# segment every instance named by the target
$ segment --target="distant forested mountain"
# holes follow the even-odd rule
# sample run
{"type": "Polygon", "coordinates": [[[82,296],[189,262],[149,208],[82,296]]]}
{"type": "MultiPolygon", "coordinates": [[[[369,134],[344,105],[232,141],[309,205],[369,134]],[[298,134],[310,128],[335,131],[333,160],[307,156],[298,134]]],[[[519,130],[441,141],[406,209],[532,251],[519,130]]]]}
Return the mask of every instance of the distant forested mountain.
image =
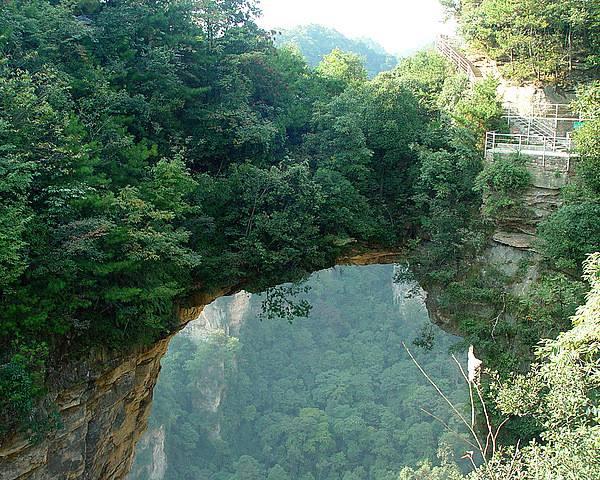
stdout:
{"type": "Polygon", "coordinates": [[[305,26],[299,26],[289,30],[282,31],[275,37],[275,41],[278,46],[289,44],[297,46],[304,56],[310,66],[315,66],[328,54],[333,50],[338,48],[346,52],[352,52],[363,57],[368,74],[372,77],[381,72],[394,68],[397,63],[396,57],[387,53],[383,47],[371,39],[350,39],[334,29],[318,25],[309,25],[305,26]]]}

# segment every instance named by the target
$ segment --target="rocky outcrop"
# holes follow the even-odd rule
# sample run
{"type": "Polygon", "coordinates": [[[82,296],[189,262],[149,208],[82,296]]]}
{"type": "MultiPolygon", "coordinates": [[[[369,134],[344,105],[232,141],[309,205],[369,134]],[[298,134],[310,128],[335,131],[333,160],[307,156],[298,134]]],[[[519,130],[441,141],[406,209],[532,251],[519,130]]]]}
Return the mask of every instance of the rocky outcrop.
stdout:
{"type": "MultiPolygon", "coordinates": [[[[160,359],[165,352],[168,344],[168,339],[164,339],[150,348],[137,351],[123,358],[116,357],[105,361],[105,367],[88,368],[80,381],[61,391],[51,394],[59,412],[62,428],[40,443],[35,443],[23,438],[14,437],[4,442],[0,448],[0,472],[3,480],[72,479],[122,479],[129,469],[135,445],[145,427],[150,410],[152,391],[157,379],[160,368],[160,359]]],[[[80,365],[75,370],[83,373],[80,365]]]]}
{"type": "Polygon", "coordinates": [[[243,318],[250,306],[251,293],[242,291],[235,294],[226,302],[216,301],[207,306],[198,317],[188,324],[182,333],[190,337],[196,341],[204,341],[214,333],[221,332],[228,336],[237,336],[242,325],[243,318]]]}
{"type": "MultiPolygon", "coordinates": [[[[49,381],[50,385],[69,385],[48,394],[56,406],[62,427],[41,442],[35,443],[21,436],[5,439],[0,445],[0,477],[4,480],[117,480],[125,478],[132,464],[136,444],[147,427],[153,392],[160,370],[160,361],[167,348],[172,335],[147,348],[140,348],[126,355],[93,352],[85,362],[64,366],[59,375],[69,380],[49,381]]],[[[199,316],[207,305],[226,291],[211,295],[203,293],[190,298],[190,306],[183,307],[178,311],[182,327],[192,319],[199,316]]]]}
{"type": "Polygon", "coordinates": [[[531,166],[528,169],[531,175],[531,184],[519,199],[521,204],[517,214],[502,217],[502,219],[497,221],[497,229],[492,238],[495,243],[523,250],[535,251],[536,234],[538,225],[561,206],[562,202],[560,195],[561,188],[566,185],[570,174],[563,172],[554,172],[531,166]]]}
{"type": "Polygon", "coordinates": [[[527,250],[532,251],[536,239],[535,235],[524,233],[504,232],[500,231],[495,233],[492,238],[494,242],[510,247],[520,250],[527,250]]]}
{"type": "Polygon", "coordinates": [[[399,260],[401,254],[397,251],[369,251],[360,253],[356,252],[354,254],[340,258],[336,263],[339,265],[357,265],[361,266],[379,264],[391,264],[399,260]]]}

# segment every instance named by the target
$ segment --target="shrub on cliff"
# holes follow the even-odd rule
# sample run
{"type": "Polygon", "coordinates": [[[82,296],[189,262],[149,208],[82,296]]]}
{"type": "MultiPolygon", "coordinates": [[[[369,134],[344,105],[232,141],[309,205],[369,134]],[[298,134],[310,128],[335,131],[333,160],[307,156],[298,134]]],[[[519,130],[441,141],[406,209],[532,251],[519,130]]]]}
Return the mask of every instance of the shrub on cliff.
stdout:
{"type": "Polygon", "coordinates": [[[531,175],[525,165],[525,161],[517,156],[513,157],[503,156],[487,163],[475,181],[475,190],[483,194],[484,200],[483,213],[488,217],[498,220],[517,215],[523,215],[521,196],[531,183],[531,175]]]}

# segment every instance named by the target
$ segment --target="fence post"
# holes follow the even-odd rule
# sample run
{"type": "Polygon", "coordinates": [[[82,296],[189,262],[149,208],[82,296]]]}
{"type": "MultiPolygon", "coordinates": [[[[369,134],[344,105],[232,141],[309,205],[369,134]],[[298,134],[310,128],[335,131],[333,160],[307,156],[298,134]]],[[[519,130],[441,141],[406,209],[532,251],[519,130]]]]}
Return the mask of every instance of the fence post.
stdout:
{"type": "Polygon", "coordinates": [[[542,167],[544,171],[546,168],[546,155],[547,141],[546,137],[543,137],[543,148],[542,163],[542,167]]]}

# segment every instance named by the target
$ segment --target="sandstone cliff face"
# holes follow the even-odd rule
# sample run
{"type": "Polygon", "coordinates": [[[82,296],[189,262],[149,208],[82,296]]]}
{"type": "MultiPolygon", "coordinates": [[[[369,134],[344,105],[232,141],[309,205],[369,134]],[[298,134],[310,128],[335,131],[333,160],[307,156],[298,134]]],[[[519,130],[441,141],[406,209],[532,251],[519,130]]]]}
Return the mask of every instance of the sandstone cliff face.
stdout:
{"type": "MultiPolygon", "coordinates": [[[[20,436],[6,439],[0,446],[0,479],[8,480],[120,480],[125,478],[131,467],[137,443],[147,426],[152,400],[152,393],[160,371],[160,361],[167,349],[171,335],[149,348],[139,349],[126,355],[91,354],[87,362],[65,366],[61,374],[69,378],[68,387],[49,394],[56,404],[62,425],[60,429],[40,443],[35,444],[20,436]]],[[[179,309],[181,327],[201,314],[205,306],[227,292],[219,292],[215,295],[199,294],[190,299],[191,306],[179,309]]]]}
{"type": "Polygon", "coordinates": [[[82,380],[67,389],[52,395],[58,408],[63,428],[38,445],[21,438],[10,439],[0,447],[0,472],[3,480],[30,479],[122,479],[129,469],[135,445],[145,427],[150,410],[152,390],[157,379],[160,368],[160,359],[166,350],[168,343],[166,339],[159,342],[151,348],[133,353],[124,358],[111,359],[105,369],[89,370],[84,374],[82,380]]]}
{"type": "Polygon", "coordinates": [[[560,196],[560,191],[567,183],[572,172],[561,172],[549,169],[545,169],[529,165],[528,169],[531,175],[531,184],[521,197],[523,214],[503,219],[497,223],[497,229],[493,237],[495,243],[521,250],[535,250],[536,233],[538,225],[562,205],[562,200],[560,196]]]}

